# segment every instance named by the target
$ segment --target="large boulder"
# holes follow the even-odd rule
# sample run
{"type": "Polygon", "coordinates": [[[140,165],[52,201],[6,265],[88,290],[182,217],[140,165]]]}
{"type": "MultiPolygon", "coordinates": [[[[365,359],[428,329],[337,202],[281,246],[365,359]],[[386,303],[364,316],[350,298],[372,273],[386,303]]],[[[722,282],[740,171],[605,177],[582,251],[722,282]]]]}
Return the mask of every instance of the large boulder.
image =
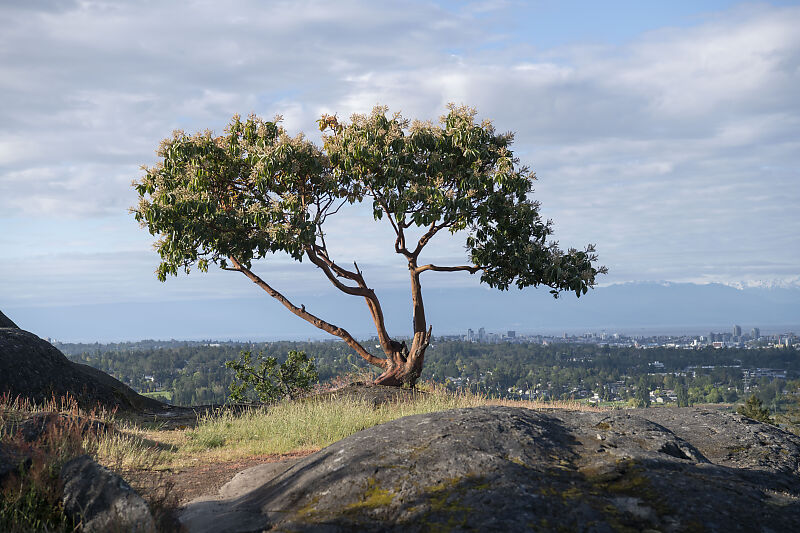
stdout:
{"type": "Polygon", "coordinates": [[[140,395],[127,386],[107,374],[88,366],[71,362],[57,349],[48,342],[29,332],[16,328],[0,328],[0,394],[7,393],[13,398],[17,396],[41,403],[71,395],[82,407],[91,409],[99,406],[108,409],[116,408],[122,411],[133,410],[158,410],[164,407],[162,403],[140,395]]]}
{"type": "Polygon", "coordinates": [[[255,468],[238,476],[215,498],[198,499],[184,508],[179,519],[190,532],[242,532],[273,528],[278,531],[524,531],[800,531],[800,438],[735,415],[676,409],[650,409],[647,413],[611,412],[536,411],[506,407],[481,407],[410,416],[361,431],[293,464],[255,468]],[[659,412],[670,413],[666,424],[658,423],[659,412]]]}
{"type": "Polygon", "coordinates": [[[65,513],[81,522],[83,531],[87,533],[103,533],[111,531],[120,531],[142,533],[154,533],[156,529],[153,517],[145,501],[120,477],[106,468],[97,464],[86,454],[68,462],[63,466],[60,475],[63,486],[62,500],[65,513]]]}

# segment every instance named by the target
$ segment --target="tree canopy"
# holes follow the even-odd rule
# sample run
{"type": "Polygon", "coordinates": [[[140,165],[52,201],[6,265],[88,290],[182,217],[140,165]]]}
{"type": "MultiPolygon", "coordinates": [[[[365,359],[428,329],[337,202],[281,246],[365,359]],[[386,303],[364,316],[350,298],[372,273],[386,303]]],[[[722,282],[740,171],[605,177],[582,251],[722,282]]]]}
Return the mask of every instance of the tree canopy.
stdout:
{"type": "Polygon", "coordinates": [[[133,184],[141,199],[133,211],[137,220],[158,238],[157,247],[161,260],[156,273],[161,281],[181,270],[188,273],[193,265],[206,272],[211,262],[224,269],[242,272],[296,315],[342,339],[369,362],[385,369],[378,382],[387,384],[414,383],[419,375],[431,331],[425,319],[419,275],[427,271],[480,273],[480,281],[499,290],[545,285],[555,297],[564,290],[582,296],[606,268],[594,266],[597,259],[593,245],[564,251],[552,239],[552,221],[541,219],[538,202],[532,199],[534,172],[520,163],[511,150],[513,134],[496,132],[490,121],[477,122],[474,109],[452,105],[438,123],[408,120],[381,107],[342,123],[336,116],[325,115],[317,122],[323,134],[323,147],[318,147],[302,134],[292,137],[282,128],[280,116],[273,121],[235,116],[221,137],[207,131],[190,135],[178,130],[157,149],[160,161],[133,184]],[[375,220],[390,224],[395,236],[394,251],[408,264],[411,284],[414,334],[411,348],[392,339],[387,333],[379,300],[355,262],[333,260],[326,242],[326,222],[346,204],[370,204],[375,220]],[[373,356],[346,331],[295,305],[252,271],[252,262],[282,251],[298,261],[309,259],[343,293],[364,297],[373,319],[385,357],[373,356]],[[421,262],[422,251],[440,231],[464,240],[467,256],[462,264],[445,265],[421,262]],[[411,239],[409,229],[417,229],[421,237],[411,239]]]}

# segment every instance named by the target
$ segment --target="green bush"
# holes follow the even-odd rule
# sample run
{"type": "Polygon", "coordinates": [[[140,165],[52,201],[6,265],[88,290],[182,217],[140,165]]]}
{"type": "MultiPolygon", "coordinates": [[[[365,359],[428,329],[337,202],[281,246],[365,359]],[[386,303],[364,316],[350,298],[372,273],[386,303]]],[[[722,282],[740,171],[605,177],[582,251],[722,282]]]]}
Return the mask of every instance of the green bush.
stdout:
{"type": "Polygon", "coordinates": [[[763,406],[762,401],[754,394],[747,398],[745,403],[737,408],[737,413],[741,414],[755,420],[770,424],[774,424],[771,418],[769,409],[763,406]]]}
{"type": "Polygon", "coordinates": [[[239,361],[229,361],[225,363],[226,367],[234,370],[235,374],[234,380],[230,385],[229,401],[234,402],[246,402],[256,400],[266,403],[273,402],[286,397],[293,400],[300,393],[308,391],[318,380],[318,374],[313,359],[308,357],[304,351],[298,351],[290,350],[286,361],[279,364],[275,357],[264,357],[263,351],[259,353],[253,361],[251,351],[241,351],[239,361]]]}

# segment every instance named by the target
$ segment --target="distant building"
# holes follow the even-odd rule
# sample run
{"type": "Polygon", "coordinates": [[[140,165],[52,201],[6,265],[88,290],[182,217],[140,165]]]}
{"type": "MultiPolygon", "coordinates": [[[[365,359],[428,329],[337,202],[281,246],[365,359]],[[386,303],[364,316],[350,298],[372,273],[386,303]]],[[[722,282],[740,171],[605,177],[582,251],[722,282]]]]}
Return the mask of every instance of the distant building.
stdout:
{"type": "Polygon", "coordinates": [[[474,330],[470,328],[471,329],[468,329],[467,337],[467,341],[469,342],[473,342],[475,341],[475,337],[474,330]]]}
{"type": "Polygon", "coordinates": [[[735,337],[741,337],[742,333],[742,329],[739,325],[735,325],[733,326],[732,335],[735,337]]]}
{"type": "Polygon", "coordinates": [[[513,330],[509,330],[507,333],[507,337],[510,338],[515,338],[516,336],[516,332],[513,330]]]}
{"type": "Polygon", "coordinates": [[[760,330],[758,327],[754,327],[751,331],[751,336],[754,340],[758,340],[760,337],[760,330]]]}
{"type": "Polygon", "coordinates": [[[482,342],[486,340],[486,335],[485,328],[481,327],[478,331],[478,340],[482,342]]]}

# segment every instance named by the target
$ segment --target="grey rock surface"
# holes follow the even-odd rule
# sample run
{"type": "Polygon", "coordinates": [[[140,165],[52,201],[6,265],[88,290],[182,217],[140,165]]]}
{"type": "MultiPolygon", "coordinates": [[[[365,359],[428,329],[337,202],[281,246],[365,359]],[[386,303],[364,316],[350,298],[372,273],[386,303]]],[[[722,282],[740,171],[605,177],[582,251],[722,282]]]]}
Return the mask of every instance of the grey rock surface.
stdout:
{"type": "Polygon", "coordinates": [[[684,440],[695,443],[701,453],[713,463],[727,467],[770,472],[777,471],[797,474],[800,468],[797,454],[790,451],[792,446],[786,442],[787,433],[774,426],[758,422],[742,415],[706,409],[681,408],[654,409],[637,409],[626,411],[631,415],[649,419],[659,424],[684,440]]]}
{"type": "Polygon", "coordinates": [[[220,488],[218,497],[208,499],[223,500],[237,498],[246,494],[258,488],[264,484],[264,480],[272,479],[284,473],[302,459],[290,459],[285,461],[267,463],[249,468],[237,474],[227,483],[220,488]]]}
{"type": "Polygon", "coordinates": [[[114,378],[96,369],[71,362],[57,349],[48,342],[29,332],[16,328],[0,328],[0,394],[7,392],[13,397],[18,396],[30,399],[38,403],[48,402],[53,396],[58,398],[69,394],[87,409],[95,408],[99,405],[107,409],[117,408],[123,411],[149,409],[155,410],[163,408],[163,403],[140,395],[114,378]]]}
{"type": "Polygon", "coordinates": [[[63,466],[60,476],[63,484],[63,502],[65,511],[68,515],[79,518],[82,522],[83,531],[90,533],[102,533],[112,531],[120,531],[142,533],[154,533],[156,529],[154,521],[146,502],[119,476],[94,462],[89,456],[84,455],[71,460],[63,466]]]}
{"type": "Polygon", "coordinates": [[[221,491],[219,498],[198,500],[185,507],[178,519],[190,532],[297,531],[592,531],[800,531],[800,438],[736,415],[691,409],[656,409],[605,412],[539,411],[507,407],[482,407],[411,416],[361,431],[293,464],[250,469],[221,491]]]}

